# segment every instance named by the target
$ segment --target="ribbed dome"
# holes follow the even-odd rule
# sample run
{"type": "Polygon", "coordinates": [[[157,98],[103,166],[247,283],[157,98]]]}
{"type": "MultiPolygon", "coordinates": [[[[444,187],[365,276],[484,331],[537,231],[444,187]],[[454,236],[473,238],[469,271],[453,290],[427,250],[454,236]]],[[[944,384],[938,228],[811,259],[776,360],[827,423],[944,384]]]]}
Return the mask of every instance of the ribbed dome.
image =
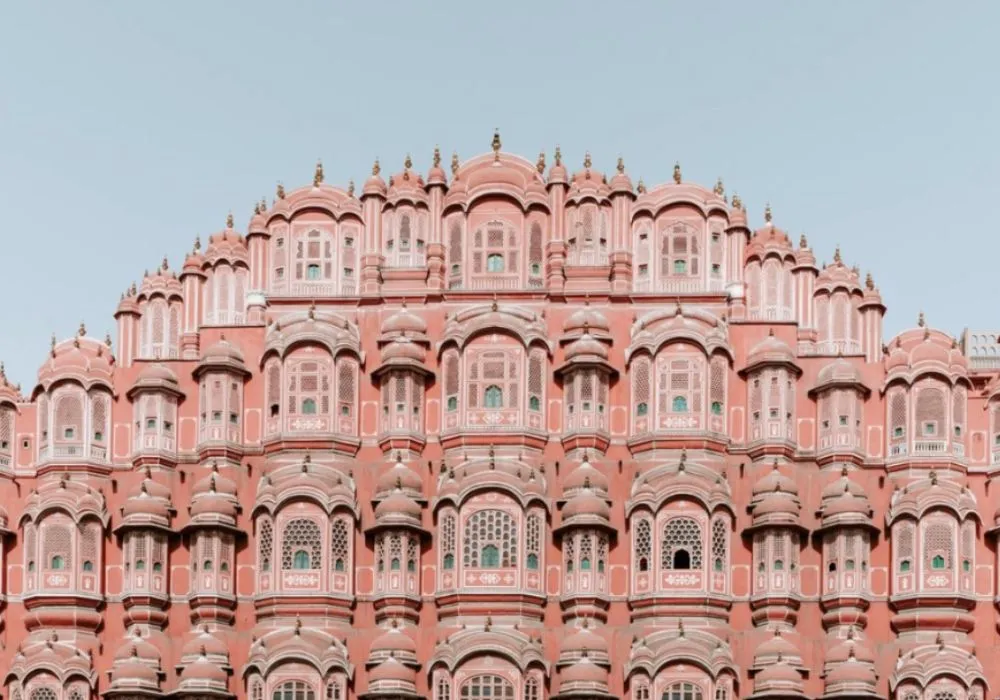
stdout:
{"type": "Polygon", "coordinates": [[[377,637],[373,642],[370,649],[370,653],[383,652],[397,652],[415,654],[417,649],[414,640],[407,634],[397,627],[393,626],[387,631],[377,637]]]}
{"type": "Polygon", "coordinates": [[[570,492],[584,488],[588,488],[607,493],[609,486],[609,481],[607,477],[597,469],[591,465],[589,461],[585,458],[583,462],[575,468],[570,471],[563,484],[564,492],[570,492]]]}
{"type": "Polygon", "coordinates": [[[407,334],[422,335],[426,334],[427,330],[427,323],[421,318],[407,309],[404,304],[403,308],[387,317],[382,324],[381,331],[384,335],[392,333],[397,334],[403,333],[407,334]]]}
{"type": "Polygon", "coordinates": [[[423,483],[420,475],[401,462],[397,460],[393,467],[382,474],[378,479],[376,485],[376,494],[390,494],[398,488],[412,495],[418,495],[422,493],[423,483]]]}
{"type": "Polygon", "coordinates": [[[374,668],[369,672],[368,676],[369,682],[384,681],[388,681],[409,684],[415,684],[416,680],[416,672],[411,668],[401,663],[393,657],[391,657],[374,668]]]}
{"type": "Polygon", "coordinates": [[[567,502],[562,511],[563,517],[565,519],[582,516],[592,516],[607,520],[610,519],[610,507],[605,500],[596,496],[591,493],[584,492],[576,495],[567,502]]]}
{"type": "Polygon", "coordinates": [[[566,333],[575,332],[589,333],[596,332],[610,332],[610,325],[605,315],[588,305],[573,312],[564,323],[563,328],[566,333]]]}
{"type": "Polygon", "coordinates": [[[244,360],[244,356],[238,347],[222,337],[220,340],[207,347],[201,354],[202,363],[210,361],[214,362],[230,360],[236,363],[243,364],[244,360]]]}
{"type": "Polygon", "coordinates": [[[753,347],[748,356],[747,368],[765,364],[795,364],[795,354],[787,344],[773,334],[773,329],[768,336],[753,347]]]}
{"type": "Polygon", "coordinates": [[[212,662],[206,657],[202,656],[197,660],[187,665],[182,672],[180,677],[183,684],[186,681],[193,681],[207,683],[214,683],[224,685],[228,683],[228,676],[225,670],[217,664],[212,662]]]}
{"type": "Polygon", "coordinates": [[[415,520],[419,523],[421,516],[422,509],[414,500],[401,491],[396,491],[380,502],[375,509],[375,516],[377,520],[395,517],[401,517],[415,520]]]}
{"type": "Polygon", "coordinates": [[[588,333],[586,333],[570,343],[566,348],[565,352],[567,360],[578,359],[585,357],[594,357],[598,359],[606,361],[609,356],[609,352],[606,346],[588,333]]]}
{"type": "Polygon", "coordinates": [[[562,683],[587,683],[606,684],[608,680],[608,671],[604,668],[586,659],[574,663],[562,670],[561,677],[562,683]]]}
{"type": "Polygon", "coordinates": [[[608,649],[608,645],[603,637],[593,632],[589,625],[584,625],[571,634],[565,637],[562,644],[562,653],[580,653],[584,652],[593,653],[607,653],[608,649]]]}
{"type": "Polygon", "coordinates": [[[772,470],[754,484],[752,491],[754,496],[759,496],[776,492],[794,495],[798,495],[798,488],[796,482],[792,479],[782,474],[779,469],[777,462],[774,462],[772,470]]]}

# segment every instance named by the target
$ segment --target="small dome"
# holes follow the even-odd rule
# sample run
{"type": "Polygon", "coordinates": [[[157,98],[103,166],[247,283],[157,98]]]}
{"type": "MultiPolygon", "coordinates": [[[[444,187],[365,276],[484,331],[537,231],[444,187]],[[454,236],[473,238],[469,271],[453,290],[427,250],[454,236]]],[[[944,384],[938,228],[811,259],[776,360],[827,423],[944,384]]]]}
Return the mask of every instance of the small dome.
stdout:
{"type": "Polygon", "coordinates": [[[608,671],[601,666],[592,662],[587,659],[585,659],[568,666],[561,671],[561,682],[567,684],[571,683],[604,684],[608,683],[608,671]]]}
{"type": "Polygon", "coordinates": [[[408,654],[416,654],[417,649],[416,644],[410,636],[394,625],[387,631],[377,637],[373,642],[370,649],[370,654],[374,654],[377,652],[400,652],[408,654]]]}
{"type": "Polygon", "coordinates": [[[383,363],[402,360],[417,363],[424,363],[426,360],[426,350],[420,345],[405,337],[395,339],[384,347],[382,351],[382,359],[383,363]]]}
{"type": "Polygon", "coordinates": [[[156,685],[159,679],[159,675],[155,667],[145,663],[136,660],[134,661],[127,661],[120,664],[115,664],[111,671],[112,684],[127,682],[129,686],[138,685],[156,685]]]}
{"type": "Polygon", "coordinates": [[[633,184],[626,172],[623,160],[620,156],[617,163],[616,172],[609,182],[609,185],[613,193],[623,193],[633,194],[633,184]]]}
{"type": "Polygon", "coordinates": [[[423,484],[421,476],[400,461],[396,461],[395,465],[380,476],[376,484],[376,494],[390,494],[398,488],[412,494],[422,494],[423,484]]]}
{"type": "Polygon", "coordinates": [[[115,653],[115,660],[118,661],[133,659],[158,662],[160,658],[160,652],[155,646],[140,636],[136,635],[132,635],[127,639],[126,643],[119,647],[115,653]]]}
{"type": "Polygon", "coordinates": [[[202,363],[211,361],[216,362],[228,360],[240,364],[244,364],[244,356],[238,347],[230,342],[223,336],[221,339],[204,350],[201,355],[201,359],[202,363]]]}
{"type": "Polygon", "coordinates": [[[607,477],[597,469],[590,464],[590,462],[585,457],[583,462],[575,468],[570,471],[563,484],[564,492],[570,492],[584,488],[588,488],[605,493],[608,493],[609,481],[607,477]]]}
{"type": "Polygon", "coordinates": [[[107,344],[86,336],[84,328],[81,323],[80,333],[75,337],[56,344],[53,338],[53,345],[48,357],[38,372],[38,381],[41,388],[45,389],[57,381],[64,379],[75,379],[87,386],[99,383],[111,388],[115,363],[108,338],[107,344]]]}
{"type": "Polygon", "coordinates": [[[776,658],[780,656],[784,658],[792,658],[800,656],[797,646],[781,634],[779,630],[775,630],[775,634],[769,639],[760,644],[755,651],[755,658],[776,658]]]}
{"type": "Polygon", "coordinates": [[[755,676],[755,685],[760,685],[772,683],[781,684],[800,684],[802,680],[801,674],[793,668],[779,659],[779,662],[770,665],[755,676]]]}
{"type": "Polygon", "coordinates": [[[372,167],[372,175],[365,182],[363,188],[363,195],[368,196],[368,195],[385,196],[387,192],[385,181],[380,177],[380,165],[377,159],[372,167]]]}
{"type": "Polygon", "coordinates": [[[863,379],[859,371],[852,362],[843,357],[839,357],[831,363],[822,368],[818,374],[816,388],[833,385],[864,385],[863,379]]]}
{"type": "Polygon", "coordinates": [[[225,670],[218,664],[211,661],[205,656],[201,656],[198,660],[188,664],[183,670],[180,677],[183,684],[188,681],[210,684],[211,683],[220,684],[224,686],[228,683],[228,676],[225,670]]]}
{"type": "Polygon", "coordinates": [[[371,670],[368,675],[369,682],[373,683],[379,681],[412,684],[416,684],[416,672],[411,668],[401,663],[393,657],[391,657],[371,670]]]}
{"type": "Polygon", "coordinates": [[[777,461],[774,461],[772,470],[754,484],[752,491],[753,496],[760,496],[777,492],[792,495],[798,495],[798,490],[796,482],[791,478],[782,474],[779,469],[777,461]]]}
{"type": "Polygon", "coordinates": [[[563,508],[562,513],[564,521],[570,518],[586,516],[590,516],[606,520],[610,520],[610,507],[605,500],[596,496],[591,493],[582,492],[569,500],[563,508]]]}
{"type": "Polygon", "coordinates": [[[575,311],[568,317],[563,326],[563,330],[568,333],[574,332],[587,333],[602,332],[606,333],[610,331],[610,325],[605,315],[588,305],[575,311]]]}
{"type": "Polygon", "coordinates": [[[193,497],[213,493],[235,496],[237,492],[237,487],[234,481],[224,476],[219,472],[217,464],[213,464],[209,474],[199,479],[195,484],[192,491],[193,497]]]}
{"type": "Polygon", "coordinates": [[[579,628],[574,632],[564,638],[561,648],[562,653],[567,654],[586,653],[607,653],[608,649],[608,645],[604,638],[596,633],[587,625],[579,628]]]}
{"type": "Polygon", "coordinates": [[[422,511],[421,507],[411,498],[401,491],[396,491],[380,502],[375,509],[375,514],[376,520],[381,520],[389,518],[396,518],[400,517],[415,520],[419,523],[422,511]]]}
{"type": "Polygon", "coordinates": [[[775,335],[772,328],[767,337],[752,348],[748,356],[747,369],[764,364],[788,364],[795,365],[796,355],[789,346],[775,335]]]}
{"type": "Polygon", "coordinates": [[[421,318],[407,309],[405,305],[400,310],[387,317],[382,323],[381,330],[382,334],[401,333],[419,335],[424,335],[427,331],[427,323],[421,318]]]}
{"type": "Polygon", "coordinates": [[[852,660],[867,663],[875,664],[875,656],[871,649],[860,641],[851,636],[829,650],[824,661],[829,664],[845,662],[852,660]]]}
{"type": "Polygon", "coordinates": [[[207,626],[203,626],[196,634],[193,638],[186,642],[182,648],[182,658],[187,658],[198,657],[203,653],[210,657],[228,657],[229,650],[227,645],[209,632],[207,626]]]}
{"type": "Polygon", "coordinates": [[[567,361],[572,359],[579,360],[585,358],[593,358],[605,361],[609,358],[609,351],[605,345],[589,334],[585,334],[580,337],[569,344],[566,348],[565,352],[567,361]]]}
{"type": "Polygon", "coordinates": [[[875,670],[873,666],[867,664],[850,661],[846,661],[838,665],[829,672],[826,676],[826,685],[854,683],[863,684],[874,686],[877,682],[877,678],[875,670]]]}
{"type": "Polygon", "coordinates": [[[154,384],[165,384],[177,386],[178,382],[177,375],[168,367],[162,363],[154,363],[146,366],[139,374],[136,381],[136,385],[145,383],[154,384]]]}

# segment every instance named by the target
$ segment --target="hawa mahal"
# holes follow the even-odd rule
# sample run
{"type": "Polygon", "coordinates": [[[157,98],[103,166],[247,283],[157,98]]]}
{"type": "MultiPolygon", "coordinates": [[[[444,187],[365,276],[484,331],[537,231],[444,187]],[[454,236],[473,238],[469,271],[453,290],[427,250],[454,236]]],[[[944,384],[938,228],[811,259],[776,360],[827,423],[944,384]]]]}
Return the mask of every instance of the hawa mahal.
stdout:
{"type": "Polygon", "coordinates": [[[487,154],[416,172],[409,158],[386,180],[377,162],[361,189],[329,186],[318,163],[312,183],[258,203],[244,233],[229,221],[173,270],[166,261],[126,291],[116,309],[117,343],[79,333],[53,344],[27,393],[0,375],[0,662],[3,700],[155,699],[364,700],[666,700],[809,699],[985,700],[998,686],[996,505],[991,484],[1000,464],[1000,357],[996,334],[966,331],[961,341],[924,323],[884,341],[884,303],[874,281],[840,259],[819,265],[804,236],[795,244],[766,211],[755,228],[738,196],[684,181],[679,165],[666,185],[633,184],[622,162],[607,176],[586,159],[573,173],[558,153],[532,161],[504,152],[497,134],[487,154]]]}

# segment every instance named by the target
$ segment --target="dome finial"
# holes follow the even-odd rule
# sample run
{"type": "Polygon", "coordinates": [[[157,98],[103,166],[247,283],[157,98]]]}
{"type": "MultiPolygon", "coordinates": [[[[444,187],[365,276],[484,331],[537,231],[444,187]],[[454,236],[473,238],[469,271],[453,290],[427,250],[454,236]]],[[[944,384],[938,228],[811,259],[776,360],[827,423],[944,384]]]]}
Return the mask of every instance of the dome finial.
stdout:
{"type": "Polygon", "coordinates": [[[673,170],[673,179],[676,184],[681,184],[682,180],[681,169],[680,163],[676,161],[673,170]]]}
{"type": "Polygon", "coordinates": [[[381,169],[378,157],[376,157],[373,164],[372,171],[372,177],[378,177],[381,169]]]}
{"type": "Polygon", "coordinates": [[[838,265],[842,264],[842,258],[839,243],[835,249],[834,258],[834,262],[838,265]]]}
{"type": "Polygon", "coordinates": [[[494,158],[495,162],[499,162],[499,155],[502,145],[500,136],[498,128],[494,132],[493,138],[491,144],[492,149],[494,152],[494,158]]]}
{"type": "Polygon", "coordinates": [[[870,290],[874,290],[875,287],[872,275],[870,272],[867,272],[865,280],[865,285],[866,289],[870,290]]]}
{"type": "Polygon", "coordinates": [[[742,209],[742,201],[738,194],[734,192],[732,199],[732,205],[733,209],[742,209]]]}
{"type": "Polygon", "coordinates": [[[276,195],[279,200],[285,199],[285,190],[282,182],[279,181],[276,186],[276,195]]]}
{"type": "Polygon", "coordinates": [[[725,190],[723,181],[721,177],[719,177],[713,190],[715,194],[721,197],[725,197],[725,190]]]}
{"type": "Polygon", "coordinates": [[[618,174],[625,174],[625,167],[623,157],[619,154],[616,167],[618,174]]]}
{"type": "Polygon", "coordinates": [[[261,214],[260,204],[259,202],[255,202],[253,212],[254,210],[254,215],[256,216],[261,214]]]}
{"type": "Polygon", "coordinates": [[[766,224],[770,225],[772,222],[773,216],[770,203],[768,202],[765,207],[765,213],[764,215],[766,224]]]}
{"type": "Polygon", "coordinates": [[[808,248],[808,243],[806,235],[803,232],[800,237],[799,245],[800,249],[804,249],[808,248]]]}
{"type": "Polygon", "coordinates": [[[78,332],[79,337],[84,337],[86,334],[86,329],[85,325],[83,321],[81,321],[79,325],[78,332]]]}
{"type": "Polygon", "coordinates": [[[450,165],[453,176],[456,175],[460,165],[459,160],[459,156],[454,150],[451,159],[451,165],[450,165]]]}
{"type": "Polygon", "coordinates": [[[925,316],[924,312],[921,310],[918,315],[917,325],[922,328],[926,326],[925,316]]]}
{"type": "Polygon", "coordinates": [[[546,157],[543,149],[539,154],[538,158],[536,162],[536,169],[539,174],[543,174],[546,166],[546,157]]]}
{"type": "Polygon", "coordinates": [[[322,161],[318,159],[315,166],[313,182],[313,187],[318,187],[324,180],[324,171],[322,161]]]}
{"type": "Polygon", "coordinates": [[[641,175],[636,186],[637,193],[641,195],[646,193],[646,188],[643,180],[641,175]]]}
{"type": "Polygon", "coordinates": [[[104,338],[105,345],[109,348],[113,347],[112,346],[112,339],[110,333],[111,332],[106,332],[105,339],[104,338]]]}
{"type": "Polygon", "coordinates": [[[348,185],[347,193],[349,197],[353,198],[355,193],[355,184],[353,179],[350,179],[348,185]]]}
{"type": "Polygon", "coordinates": [[[411,169],[413,164],[412,163],[411,155],[408,152],[404,160],[404,169],[407,170],[411,169]]]}
{"type": "Polygon", "coordinates": [[[557,166],[561,166],[561,149],[559,145],[555,146],[554,159],[554,164],[557,166]]]}
{"type": "Polygon", "coordinates": [[[586,170],[589,170],[592,166],[592,160],[589,151],[587,151],[584,158],[583,165],[586,170]]]}
{"type": "Polygon", "coordinates": [[[166,255],[164,255],[161,265],[161,269],[166,272],[169,268],[169,266],[168,259],[166,255]]]}
{"type": "Polygon", "coordinates": [[[233,229],[234,225],[234,221],[233,216],[231,211],[227,214],[226,223],[226,229],[233,229]]]}

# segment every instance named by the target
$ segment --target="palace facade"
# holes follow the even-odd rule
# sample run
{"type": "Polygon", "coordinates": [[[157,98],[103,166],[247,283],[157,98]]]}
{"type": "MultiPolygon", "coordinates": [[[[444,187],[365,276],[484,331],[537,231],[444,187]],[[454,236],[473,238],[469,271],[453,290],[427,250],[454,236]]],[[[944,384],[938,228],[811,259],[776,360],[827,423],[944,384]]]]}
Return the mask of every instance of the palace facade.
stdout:
{"type": "Polygon", "coordinates": [[[819,265],[804,238],[794,243],[767,211],[755,228],[738,197],[684,181],[677,165],[672,183],[634,186],[621,161],[608,177],[586,160],[572,174],[557,150],[551,165],[502,152],[498,134],[488,154],[418,173],[409,161],[386,181],[377,163],[359,191],[328,185],[318,164],[312,183],[257,204],[245,233],[229,222],[173,270],[166,261],[127,290],[115,311],[117,343],[79,333],[52,344],[30,391],[0,379],[0,618],[4,700],[179,699],[322,700],[428,698],[435,700],[671,700],[802,699],[984,700],[1000,686],[997,628],[997,490],[990,485],[1000,466],[1000,360],[996,334],[967,332],[960,341],[924,322],[888,341],[882,338],[883,300],[872,279],[840,260],[819,265]]]}

